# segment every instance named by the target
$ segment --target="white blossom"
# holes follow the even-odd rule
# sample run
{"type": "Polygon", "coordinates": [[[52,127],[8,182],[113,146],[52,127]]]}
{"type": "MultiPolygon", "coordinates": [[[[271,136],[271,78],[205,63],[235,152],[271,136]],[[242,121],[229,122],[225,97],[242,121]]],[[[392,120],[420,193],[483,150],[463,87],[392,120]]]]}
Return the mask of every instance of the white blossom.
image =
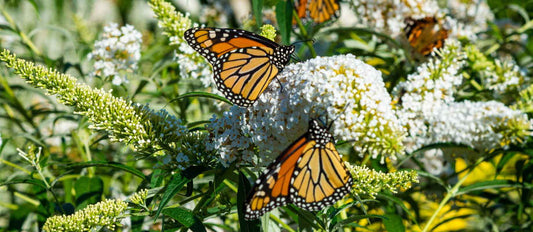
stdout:
{"type": "Polygon", "coordinates": [[[454,101],[453,93],[455,92],[455,88],[462,83],[463,77],[458,71],[465,63],[464,59],[465,57],[461,50],[460,44],[456,41],[448,40],[447,44],[441,52],[439,57],[434,57],[418,67],[416,72],[408,76],[406,81],[397,85],[394,92],[399,96],[401,104],[398,111],[398,116],[407,130],[409,135],[404,142],[406,146],[407,151],[410,152],[421,147],[424,143],[417,137],[424,137],[424,133],[428,131],[428,126],[424,120],[434,114],[438,114],[441,109],[441,105],[449,103],[454,101]]]}
{"type": "Polygon", "coordinates": [[[433,0],[377,0],[373,1],[361,0],[352,0],[358,25],[365,27],[373,28],[375,30],[389,35],[394,38],[402,34],[405,26],[404,20],[409,17],[417,19],[429,16],[441,16],[443,12],[439,8],[437,1],[433,0]]]}
{"type": "Polygon", "coordinates": [[[224,164],[235,162],[240,163],[265,164],[271,161],[291,143],[307,131],[310,118],[319,118],[332,124],[330,131],[337,139],[354,141],[354,149],[361,155],[369,155],[375,158],[379,155],[385,155],[394,159],[397,154],[402,152],[401,142],[403,130],[391,105],[391,99],[385,88],[380,72],[351,55],[341,55],[330,57],[320,57],[303,62],[289,65],[277,78],[279,82],[273,81],[252,108],[233,107],[220,118],[214,118],[208,128],[214,137],[208,146],[218,151],[224,164]]]}
{"type": "Polygon", "coordinates": [[[416,73],[409,75],[406,81],[399,84],[395,90],[396,94],[400,96],[401,104],[398,111],[398,116],[408,131],[408,135],[405,139],[406,151],[412,152],[424,146],[437,143],[452,143],[465,145],[480,151],[490,151],[491,149],[504,148],[510,144],[521,142],[531,129],[531,123],[525,114],[519,111],[511,109],[500,102],[493,101],[483,102],[474,102],[468,101],[456,102],[454,96],[457,86],[461,85],[463,78],[459,71],[465,64],[465,58],[464,53],[458,43],[449,40],[444,49],[440,51],[439,56],[431,58],[428,62],[419,66],[416,73]]]}
{"type": "Polygon", "coordinates": [[[104,27],[101,39],[96,41],[94,45],[94,49],[88,56],[89,59],[94,60],[94,71],[89,75],[111,78],[112,84],[117,85],[128,82],[124,72],[134,72],[137,68],[137,63],[141,56],[142,35],[131,25],[127,25],[119,28],[117,23],[112,23],[104,27]]]}
{"type": "Polygon", "coordinates": [[[485,0],[471,0],[467,1],[461,0],[447,0],[447,10],[451,16],[447,18],[450,23],[451,35],[454,38],[465,37],[471,40],[475,40],[479,32],[485,31],[488,27],[488,22],[492,21],[494,20],[494,16],[485,0]]]}
{"type": "Polygon", "coordinates": [[[515,89],[520,89],[525,82],[529,82],[529,78],[524,75],[514,61],[510,59],[496,59],[494,62],[494,70],[486,70],[483,72],[484,76],[482,80],[485,87],[488,89],[493,91],[497,94],[502,94],[511,90],[515,89]]]}
{"type": "Polygon", "coordinates": [[[427,172],[433,175],[438,176],[444,174],[450,174],[454,171],[450,161],[448,161],[444,155],[442,149],[435,148],[422,152],[422,156],[418,159],[423,165],[427,172]]]}

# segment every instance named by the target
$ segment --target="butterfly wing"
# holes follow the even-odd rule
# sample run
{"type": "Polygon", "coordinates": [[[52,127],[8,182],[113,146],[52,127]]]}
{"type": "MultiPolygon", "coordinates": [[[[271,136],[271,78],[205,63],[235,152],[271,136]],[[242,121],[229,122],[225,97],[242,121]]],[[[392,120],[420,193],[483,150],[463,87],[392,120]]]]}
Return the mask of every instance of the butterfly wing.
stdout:
{"type": "Polygon", "coordinates": [[[234,29],[222,28],[191,28],[184,33],[184,37],[190,46],[197,51],[203,56],[213,65],[222,55],[240,48],[255,47],[268,47],[273,49],[279,46],[279,45],[272,41],[256,34],[247,31],[234,29]]]}
{"type": "Polygon", "coordinates": [[[445,29],[440,25],[435,17],[425,17],[425,18],[414,20],[416,19],[408,18],[406,20],[406,25],[405,32],[410,45],[419,53],[425,56],[430,55],[434,48],[443,48],[445,39],[448,37],[449,30],[445,29]]]}
{"type": "Polygon", "coordinates": [[[295,7],[299,17],[302,18],[309,18],[314,22],[318,24],[334,19],[338,18],[340,13],[340,6],[338,0],[295,0],[295,7]]]}
{"type": "Polygon", "coordinates": [[[295,168],[299,158],[304,151],[308,150],[308,136],[305,134],[288,147],[274,162],[270,164],[262,175],[257,179],[255,184],[245,203],[245,220],[252,220],[258,218],[267,212],[277,207],[290,203],[290,193],[292,177],[295,168]]]}
{"type": "Polygon", "coordinates": [[[273,79],[284,67],[288,62],[294,50],[294,46],[281,46],[274,42],[257,34],[241,30],[218,28],[191,28],[184,33],[184,37],[191,47],[197,51],[209,61],[213,67],[215,83],[220,91],[232,102],[240,106],[247,107],[253,104],[273,79]]]}
{"type": "Polygon", "coordinates": [[[352,180],[350,175],[334,146],[332,137],[325,128],[319,126],[317,120],[311,120],[309,131],[288,147],[266,170],[258,179],[245,205],[245,220],[252,220],[277,207],[292,203],[304,209],[315,211],[335,203],[349,192],[352,180]]]}
{"type": "Polygon", "coordinates": [[[316,142],[312,141],[309,145],[312,147],[303,154],[295,169],[293,180],[294,195],[292,197],[292,201],[297,206],[304,209],[312,211],[320,210],[327,206],[332,205],[349,193],[351,186],[351,177],[333,143],[329,142],[322,148],[316,146],[316,142]]]}
{"type": "Polygon", "coordinates": [[[230,101],[240,106],[247,107],[253,104],[277,74],[280,70],[274,64],[269,61],[274,51],[267,47],[250,47],[248,48],[243,48],[232,51],[225,54],[215,61],[213,65],[214,77],[217,87],[230,101]]]}

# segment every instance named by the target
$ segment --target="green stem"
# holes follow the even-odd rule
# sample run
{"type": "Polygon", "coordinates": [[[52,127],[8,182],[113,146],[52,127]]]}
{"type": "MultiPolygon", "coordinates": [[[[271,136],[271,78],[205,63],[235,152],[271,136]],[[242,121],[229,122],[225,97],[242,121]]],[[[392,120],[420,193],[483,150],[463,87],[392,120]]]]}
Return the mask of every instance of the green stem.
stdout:
{"type": "Polygon", "coordinates": [[[39,56],[43,55],[42,54],[33,43],[26,34],[22,32],[15,22],[4,8],[4,7],[0,5],[0,11],[13,30],[18,34],[22,41],[35,55],[39,56]]]}
{"type": "Polygon", "coordinates": [[[276,222],[280,224],[284,229],[285,230],[291,232],[295,232],[295,230],[294,230],[288,225],[281,220],[279,218],[272,214],[270,214],[270,219],[271,219],[276,222]]]}
{"type": "Polygon", "coordinates": [[[428,231],[430,226],[440,212],[448,202],[451,199],[455,197],[458,191],[462,184],[467,178],[472,171],[484,160],[483,158],[479,158],[469,171],[469,172],[464,175],[453,187],[454,188],[450,189],[446,195],[440,203],[438,207],[424,227],[422,231],[423,232],[424,232],[428,231]]]}
{"type": "MultiPolygon", "coordinates": [[[[7,98],[11,101],[12,105],[22,116],[31,126],[34,130],[35,134],[38,138],[41,138],[39,127],[34,123],[32,115],[28,112],[22,104],[14,93],[14,92],[11,88],[6,79],[3,75],[0,75],[0,84],[4,89],[5,94],[7,98]]],[[[15,117],[14,115],[10,115],[12,121],[16,123],[22,131],[26,131],[23,126],[15,117]]],[[[10,107],[7,104],[6,107],[10,107]]]]}
{"type": "Polygon", "coordinates": [[[305,39],[303,40],[308,40],[304,43],[309,47],[311,55],[313,58],[317,56],[317,54],[314,48],[312,41],[310,41],[311,39],[308,34],[303,24],[298,16],[297,12],[293,9],[293,16],[296,20],[296,21],[301,33],[301,36],[305,39]]]}

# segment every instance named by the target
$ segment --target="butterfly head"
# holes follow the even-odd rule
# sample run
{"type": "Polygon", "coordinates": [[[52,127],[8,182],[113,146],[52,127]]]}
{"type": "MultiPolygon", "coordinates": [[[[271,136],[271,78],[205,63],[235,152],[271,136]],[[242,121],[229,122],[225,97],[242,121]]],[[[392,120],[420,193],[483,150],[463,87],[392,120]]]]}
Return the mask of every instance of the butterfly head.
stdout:
{"type": "Polygon", "coordinates": [[[274,60],[274,64],[278,69],[282,70],[287,63],[289,62],[291,55],[295,50],[295,46],[294,45],[284,46],[283,45],[275,48],[274,55],[275,59],[274,60]]]}
{"type": "Polygon", "coordinates": [[[318,145],[323,146],[324,146],[328,143],[334,140],[333,136],[329,133],[327,128],[322,126],[320,121],[316,119],[312,119],[309,123],[309,129],[310,139],[316,141],[318,145]]]}

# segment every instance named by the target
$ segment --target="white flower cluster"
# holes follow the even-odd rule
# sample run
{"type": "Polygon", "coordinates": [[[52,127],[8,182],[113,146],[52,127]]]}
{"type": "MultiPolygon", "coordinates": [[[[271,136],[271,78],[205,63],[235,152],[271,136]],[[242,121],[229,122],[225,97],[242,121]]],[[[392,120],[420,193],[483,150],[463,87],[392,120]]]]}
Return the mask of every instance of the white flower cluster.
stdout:
{"type": "Polygon", "coordinates": [[[374,28],[375,30],[389,35],[394,38],[403,34],[403,30],[405,26],[404,20],[409,17],[417,19],[429,16],[439,16],[439,7],[437,1],[433,0],[377,0],[373,1],[363,0],[352,0],[358,24],[364,27],[374,28]]]}
{"type": "Polygon", "coordinates": [[[265,164],[270,162],[277,156],[291,143],[307,131],[308,123],[311,118],[325,119],[329,123],[333,123],[330,131],[337,139],[354,141],[354,149],[361,155],[369,155],[375,158],[380,154],[382,159],[386,156],[394,159],[397,154],[403,152],[401,144],[404,132],[402,126],[396,117],[391,104],[391,98],[384,85],[380,72],[351,55],[341,55],[331,57],[319,57],[304,62],[288,65],[285,69],[277,78],[282,85],[282,88],[277,81],[272,82],[253,107],[245,109],[237,107],[233,107],[221,117],[213,119],[208,129],[214,137],[209,145],[213,149],[218,149],[222,160],[226,164],[236,161],[240,163],[265,164]],[[258,154],[258,160],[254,160],[255,154],[258,154]]]}
{"type": "MultiPolygon", "coordinates": [[[[183,14],[177,11],[172,26],[172,33],[165,33],[169,35],[170,45],[178,46],[175,52],[175,59],[178,65],[181,78],[186,78],[199,79],[205,87],[213,86],[212,73],[210,66],[199,53],[189,46],[183,37],[185,31],[190,28],[200,26],[196,23],[193,23],[190,18],[189,13],[183,14]]],[[[159,27],[165,28],[166,25],[161,21],[159,21],[159,27]]]]}
{"type": "Polygon", "coordinates": [[[94,49],[88,56],[88,58],[94,60],[94,70],[91,74],[92,76],[96,75],[99,76],[112,78],[112,83],[115,85],[119,85],[128,81],[123,72],[134,72],[137,68],[137,63],[139,60],[141,55],[140,53],[142,41],[142,35],[133,26],[129,25],[124,26],[119,29],[118,24],[114,23],[105,26],[101,39],[96,41],[94,45],[94,49]]]}
{"type": "Polygon", "coordinates": [[[178,63],[180,74],[183,78],[199,79],[205,87],[212,86],[214,83],[212,79],[212,71],[210,65],[192,48],[184,42],[179,44],[178,50],[175,53],[175,58],[177,63],[178,63]]]}
{"type": "Polygon", "coordinates": [[[202,24],[206,24],[210,22],[216,22],[217,27],[228,27],[228,19],[227,15],[232,15],[231,8],[226,6],[230,3],[228,1],[215,0],[217,1],[210,1],[208,5],[202,7],[199,18],[202,24]]]}
{"type": "Polygon", "coordinates": [[[424,143],[418,139],[419,135],[429,130],[429,126],[425,123],[425,119],[435,114],[438,114],[441,109],[441,105],[455,101],[453,95],[455,88],[463,82],[463,76],[459,73],[459,69],[465,64],[464,57],[460,45],[457,41],[449,40],[438,58],[431,58],[428,62],[421,65],[417,68],[417,72],[408,76],[406,81],[397,85],[394,92],[400,98],[401,106],[398,112],[398,116],[408,130],[409,136],[405,140],[407,152],[411,152],[421,147],[424,143]]]}
{"type": "Polygon", "coordinates": [[[424,121],[428,126],[426,131],[419,131],[415,138],[417,143],[423,145],[448,142],[465,145],[474,148],[479,151],[488,151],[499,148],[505,148],[506,144],[502,144],[507,133],[504,131],[510,129],[508,125],[509,121],[522,121],[529,124],[529,131],[533,128],[526,115],[520,111],[511,109],[500,102],[495,101],[481,102],[475,102],[466,101],[462,102],[455,102],[447,104],[441,104],[438,110],[427,116],[424,121]]]}
{"type": "Polygon", "coordinates": [[[179,142],[179,146],[171,153],[166,154],[162,159],[162,167],[167,169],[174,170],[183,170],[189,167],[194,166],[209,166],[213,164],[217,161],[217,157],[215,156],[215,152],[207,151],[206,145],[208,137],[208,133],[197,131],[192,131],[182,136],[182,138],[179,142]]]}
{"type": "Polygon", "coordinates": [[[413,183],[419,183],[417,171],[411,170],[405,170],[394,172],[386,173],[363,166],[353,165],[347,162],[344,163],[350,172],[353,179],[353,183],[351,191],[355,196],[366,195],[374,199],[379,192],[388,191],[395,193],[400,189],[407,189],[411,187],[413,183]]]}
{"type": "Polygon", "coordinates": [[[427,17],[434,17],[441,19],[445,22],[445,27],[451,31],[450,38],[466,37],[472,40],[476,38],[476,34],[487,29],[487,22],[493,20],[494,16],[487,4],[484,0],[474,0],[470,1],[454,0],[449,0],[446,8],[440,8],[437,0],[378,0],[374,1],[362,0],[352,0],[357,18],[357,24],[366,27],[373,28],[377,31],[387,34],[394,38],[403,34],[405,25],[404,20],[409,17],[416,19],[427,17]]]}
{"type": "Polygon", "coordinates": [[[59,215],[48,218],[43,227],[43,231],[91,231],[97,229],[105,228],[113,231],[119,222],[119,217],[127,208],[128,204],[124,201],[113,199],[107,199],[92,205],[89,205],[83,209],[78,211],[71,215],[59,215]]]}
{"type": "Polygon", "coordinates": [[[433,175],[438,176],[442,174],[453,174],[454,170],[451,164],[447,159],[451,157],[445,156],[442,149],[435,148],[422,152],[422,156],[419,159],[426,171],[433,175]]]}
{"type": "Polygon", "coordinates": [[[465,62],[465,56],[457,42],[449,41],[438,57],[431,58],[428,62],[420,66],[415,74],[409,75],[406,82],[400,83],[395,91],[400,97],[399,117],[407,129],[409,134],[404,141],[408,152],[414,151],[425,145],[448,142],[465,145],[480,151],[487,151],[498,148],[504,148],[510,144],[522,141],[524,136],[530,133],[524,131],[531,130],[532,126],[526,115],[519,111],[511,110],[502,103],[494,101],[484,102],[456,102],[454,98],[455,87],[461,84],[463,78],[458,72],[465,62]]]}
{"type": "Polygon", "coordinates": [[[450,22],[451,36],[453,38],[465,37],[471,40],[478,38],[476,34],[485,30],[489,27],[487,23],[494,20],[494,16],[485,0],[471,0],[467,1],[461,0],[448,0],[447,8],[448,12],[451,16],[447,21],[450,22]]]}
{"type": "Polygon", "coordinates": [[[519,89],[523,83],[528,81],[528,78],[520,72],[520,68],[515,64],[513,60],[504,60],[496,59],[494,62],[494,70],[487,70],[482,73],[486,75],[482,80],[484,85],[487,89],[491,90],[498,94],[501,94],[509,91],[513,89],[519,89]]]}

